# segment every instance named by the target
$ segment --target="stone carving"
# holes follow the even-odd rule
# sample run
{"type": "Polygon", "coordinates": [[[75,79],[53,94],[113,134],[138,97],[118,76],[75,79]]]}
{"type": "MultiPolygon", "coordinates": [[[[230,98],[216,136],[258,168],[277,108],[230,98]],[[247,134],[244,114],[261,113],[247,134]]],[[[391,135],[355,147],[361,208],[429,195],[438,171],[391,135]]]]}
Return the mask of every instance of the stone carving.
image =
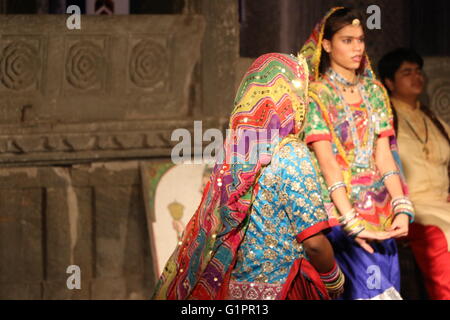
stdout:
{"type": "Polygon", "coordinates": [[[167,54],[162,46],[154,41],[150,40],[141,40],[138,44],[133,47],[129,63],[130,80],[136,85],[141,88],[151,88],[156,86],[159,82],[164,81],[167,74],[168,61],[167,60],[167,54]]]}
{"type": "Polygon", "coordinates": [[[1,52],[0,67],[0,76],[1,82],[6,88],[14,90],[23,90],[27,89],[37,82],[38,77],[40,70],[40,61],[38,51],[33,45],[23,41],[15,41],[8,44],[1,52]]]}
{"type": "MultiPolygon", "coordinates": [[[[171,133],[177,128],[185,128],[192,132],[193,120],[203,120],[204,128],[219,128],[227,120],[219,111],[228,118],[234,92],[234,65],[237,58],[234,54],[227,58],[226,50],[218,56],[227,67],[217,70],[216,55],[216,42],[220,40],[220,47],[227,49],[232,38],[236,42],[236,33],[215,32],[206,44],[211,50],[202,54],[202,49],[206,26],[206,18],[199,14],[183,15],[138,15],[131,17],[120,15],[109,17],[83,16],[82,30],[70,31],[63,27],[67,19],[66,15],[20,16],[4,16],[0,21],[2,35],[0,43],[0,166],[10,166],[29,163],[52,164],[57,163],[77,163],[81,161],[97,161],[101,159],[123,159],[149,157],[168,157],[175,142],[170,141],[171,133]],[[213,80],[216,84],[208,90],[209,101],[203,100],[204,84],[213,80]],[[206,66],[201,66],[202,59],[212,61],[206,66]],[[26,63],[26,71],[19,72],[26,63]],[[221,39],[226,34],[227,42],[221,39]],[[219,79],[213,79],[217,74],[219,79]]],[[[211,28],[216,24],[215,15],[226,15],[219,9],[211,13],[211,28]]],[[[233,30],[237,30],[237,19],[232,24],[222,17],[221,23],[231,24],[233,30]]],[[[237,18],[237,12],[227,10],[229,14],[237,18]]],[[[237,46],[233,45],[230,50],[235,53],[237,46]]]]}
{"type": "Polygon", "coordinates": [[[103,51],[101,47],[90,41],[85,40],[76,43],[70,47],[67,57],[66,64],[66,79],[75,88],[83,90],[100,88],[102,84],[104,61],[103,51]]]}
{"type": "Polygon", "coordinates": [[[450,124],[450,79],[449,81],[450,73],[450,58],[446,57],[425,57],[424,69],[427,79],[426,94],[429,106],[436,112],[436,114],[449,124],[450,124]]]}
{"type": "MultiPolygon", "coordinates": [[[[191,139],[194,139],[194,130],[192,121],[186,120],[184,121],[174,121],[169,125],[162,122],[158,123],[153,122],[141,127],[130,130],[120,132],[111,126],[95,133],[69,133],[61,132],[57,129],[52,133],[43,133],[31,135],[10,135],[0,136],[0,161],[5,164],[33,161],[46,161],[51,155],[55,162],[64,163],[74,159],[99,158],[108,158],[113,154],[117,157],[143,157],[164,155],[169,157],[173,147],[180,142],[171,140],[172,131],[178,128],[185,128],[190,131],[191,139]]],[[[204,121],[203,131],[212,128],[219,128],[224,132],[229,120],[224,118],[220,120],[208,120],[204,121]]],[[[203,147],[207,146],[210,141],[203,141],[203,147]]],[[[191,140],[193,146],[195,141],[191,140]]]]}
{"type": "Polygon", "coordinates": [[[444,79],[440,79],[440,81],[435,81],[435,87],[433,93],[431,97],[431,104],[438,114],[442,117],[448,122],[450,122],[450,85],[450,81],[444,79]]]}
{"type": "Polygon", "coordinates": [[[233,104],[233,95],[235,90],[234,81],[229,80],[235,78],[235,74],[236,62],[239,56],[239,42],[238,3],[234,1],[229,2],[225,1],[214,1],[202,0],[202,12],[205,16],[207,25],[202,51],[202,77],[207,80],[202,85],[202,103],[208,107],[203,110],[206,115],[228,117],[233,104]],[[217,99],[219,93],[221,98],[217,99]]]}

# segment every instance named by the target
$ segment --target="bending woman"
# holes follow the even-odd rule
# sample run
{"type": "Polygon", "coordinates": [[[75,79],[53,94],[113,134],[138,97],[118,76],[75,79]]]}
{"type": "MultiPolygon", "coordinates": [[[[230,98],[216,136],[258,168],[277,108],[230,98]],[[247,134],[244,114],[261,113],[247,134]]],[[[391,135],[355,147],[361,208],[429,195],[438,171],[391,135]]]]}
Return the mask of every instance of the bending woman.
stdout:
{"type": "Polygon", "coordinates": [[[333,8],[316,27],[301,52],[308,59],[311,75],[310,95],[311,99],[305,132],[305,139],[314,152],[322,174],[323,196],[333,227],[328,236],[333,246],[336,258],[347,279],[343,299],[401,299],[399,292],[400,280],[397,250],[394,238],[407,235],[409,222],[413,220],[413,206],[405,195],[407,190],[395,158],[395,144],[388,98],[383,87],[375,78],[365,51],[365,46],[363,25],[358,14],[346,8],[333,8]]]}
{"type": "Polygon", "coordinates": [[[321,189],[308,149],[298,138],[304,124],[308,87],[308,68],[304,59],[282,54],[267,54],[257,59],[245,75],[237,94],[230,122],[231,133],[226,137],[224,161],[217,163],[205,189],[201,204],[186,228],[182,240],[167,263],[156,289],[154,299],[327,299],[338,295],[342,290],[344,280],[343,275],[335,261],[331,245],[321,231],[329,228],[328,218],[320,195],[321,189]]]}

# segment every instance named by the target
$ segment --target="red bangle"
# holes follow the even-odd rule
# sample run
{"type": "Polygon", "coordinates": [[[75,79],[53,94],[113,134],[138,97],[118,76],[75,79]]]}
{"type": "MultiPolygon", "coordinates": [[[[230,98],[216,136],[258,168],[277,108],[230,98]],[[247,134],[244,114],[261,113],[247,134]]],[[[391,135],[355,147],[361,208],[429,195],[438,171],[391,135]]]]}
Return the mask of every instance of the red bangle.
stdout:
{"type": "Polygon", "coordinates": [[[333,275],[334,275],[334,272],[335,274],[338,268],[338,266],[335,260],[333,266],[331,270],[325,273],[319,273],[320,277],[323,278],[327,278],[333,275]]]}

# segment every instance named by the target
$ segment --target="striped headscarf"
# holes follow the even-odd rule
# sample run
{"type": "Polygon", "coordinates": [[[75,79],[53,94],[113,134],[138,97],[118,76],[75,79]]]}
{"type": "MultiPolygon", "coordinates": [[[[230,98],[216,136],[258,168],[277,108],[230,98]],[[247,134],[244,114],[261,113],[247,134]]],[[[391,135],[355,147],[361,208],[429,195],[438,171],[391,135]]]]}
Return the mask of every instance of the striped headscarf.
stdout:
{"type": "Polygon", "coordinates": [[[243,239],[247,226],[247,217],[250,212],[252,197],[257,191],[256,181],[262,168],[269,164],[274,150],[280,141],[289,135],[298,135],[302,129],[307,107],[308,79],[308,69],[304,57],[275,53],[262,55],[255,60],[246,73],[237,92],[229,126],[231,130],[227,137],[224,147],[224,164],[221,160],[215,165],[209,183],[206,185],[200,205],[187,226],[182,239],[167,263],[158,283],[154,296],[155,299],[222,299],[228,287],[227,283],[234,264],[237,250],[243,239]]]}

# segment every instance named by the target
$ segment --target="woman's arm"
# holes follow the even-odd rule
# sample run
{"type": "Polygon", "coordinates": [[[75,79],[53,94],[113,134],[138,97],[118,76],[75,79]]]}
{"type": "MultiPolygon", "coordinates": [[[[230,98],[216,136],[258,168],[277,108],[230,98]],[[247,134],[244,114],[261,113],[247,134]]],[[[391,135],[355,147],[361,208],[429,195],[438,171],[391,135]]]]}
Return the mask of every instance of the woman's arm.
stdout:
{"type": "MultiPolygon", "coordinates": [[[[318,141],[311,144],[318,161],[322,173],[328,186],[332,185],[337,182],[343,181],[343,176],[339,165],[332,151],[331,142],[325,140],[323,141],[318,141]]],[[[366,240],[385,240],[392,236],[386,232],[373,232],[364,230],[358,234],[355,240],[361,247],[370,253],[374,252],[373,248],[368,244],[366,240]]],[[[345,188],[340,188],[331,193],[331,199],[341,215],[343,215],[350,211],[353,207],[349,199],[345,188]]]]}
{"type": "Polygon", "coordinates": [[[306,239],[302,243],[310,262],[319,273],[324,273],[328,272],[332,269],[335,262],[333,250],[331,245],[326,236],[321,233],[318,233],[311,237],[306,239]]]}
{"type": "MultiPolygon", "coordinates": [[[[343,176],[340,168],[333,153],[332,148],[331,142],[326,140],[322,141],[318,141],[311,144],[314,152],[318,160],[321,171],[323,175],[328,186],[330,186],[339,181],[343,181],[343,176]]],[[[331,194],[331,199],[341,215],[342,215],[348,212],[352,209],[352,205],[347,196],[346,189],[344,188],[339,188],[331,194]]]]}
{"type": "MultiPolygon", "coordinates": [[[[391,152],[389,144],[389,137],[382,137],[377,140],[375,155],[376,165],[379,171],[382,175],[390,171],[397,171],[399,170],[391,152]]],[[[388,191],[392,198],[395,198],[404,195],[402,186],[399,175],[393,175],[385,180],[385,185],[388,191]]]]}
{"type": "Polygon", "coordinates": [[[322,281],[326,288],[331,298],[336,298],[342,294],[345,279],[343,274],[336,262],[331,244],[324,234],[320,232],[309,238],[305,239],[302,243],[309,260],[313,266],[318,272],[322,281]]]}
{"type": "MultiPolygon", "coordinates": [[[[375,152],[376,166],[382,175],[391,171],[397,171],[399,170],[391,152],[389,144],[389,137],[378,138],[375,152]]],[[[392,226],[388,231],[393,231],[390,237],[402,237],[408,235],[409,221],[409,216],[405,214],[399,214],[394,219],[392,226]]],[[[401,181],[399,175],[392,175],[385,179],[384,183],[389,193],[393,199],[404,195],[401,181]]]]}

